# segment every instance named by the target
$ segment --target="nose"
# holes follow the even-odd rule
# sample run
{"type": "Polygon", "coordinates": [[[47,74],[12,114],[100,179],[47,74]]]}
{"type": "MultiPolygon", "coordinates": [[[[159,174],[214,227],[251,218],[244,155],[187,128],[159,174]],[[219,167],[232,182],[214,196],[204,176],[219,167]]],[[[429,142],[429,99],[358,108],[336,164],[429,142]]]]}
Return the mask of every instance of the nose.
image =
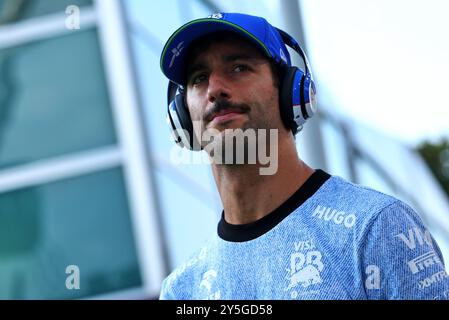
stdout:
{"type": "Polygon", "coordinates": [[[225,99],[229,100],[231,98],[231,94],[230,89],[225,80],[224,77],[217,72],[214,72],[209,75],[208,92],[207,91],[208,96],[208,101],[213,104],[216,100],[225,99]]]}

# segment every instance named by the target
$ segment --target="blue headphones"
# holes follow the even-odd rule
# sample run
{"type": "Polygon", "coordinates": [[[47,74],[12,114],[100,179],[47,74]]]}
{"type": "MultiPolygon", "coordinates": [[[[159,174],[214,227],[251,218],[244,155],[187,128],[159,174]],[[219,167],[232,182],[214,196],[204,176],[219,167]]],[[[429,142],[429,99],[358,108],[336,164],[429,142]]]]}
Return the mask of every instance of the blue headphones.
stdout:
{"type": "MultiPolygon", "coordinates": [[[[301,57],[304,62],[305,69],[304,72],[295,66],[287,66],[280,84],[279,93],[280,112],[281,118],[285,126],[295,134],[301,130],[306,121],[314,115],[316,111],[316,90],[307,57],[297,41],[285,31],[276,28],[285,44],[295,50],[301,57]]],[[[170,80],[167,93],[168,106],[167,121],[176,143],[180,146],[196,151],[202,150],[201,145],[197,140],[193,130],[193,125],[187,105],[184,92],[184,88],[175,83],[170,80]]]]}

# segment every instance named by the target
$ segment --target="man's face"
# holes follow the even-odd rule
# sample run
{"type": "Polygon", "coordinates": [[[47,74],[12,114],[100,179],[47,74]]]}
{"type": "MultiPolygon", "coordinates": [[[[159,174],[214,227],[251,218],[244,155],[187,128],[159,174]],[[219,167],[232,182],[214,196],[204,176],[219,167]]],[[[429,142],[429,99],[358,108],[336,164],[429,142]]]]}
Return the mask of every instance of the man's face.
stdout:
{"type": "Polygon", "coordinates": [[[286,131],[280,118],[279,107],[278,89],[275,85],[269,61],[250,42],[228,34],[223,40],[213,42],[200,51],[195,48],[188,61],[187,76],[187,101],[192,121],[201,123],[201,129],[195,127],[197,137],[201,137],[202,133],[208,129],[217,129],[223,137],[225,129],[280,129],[286,131]]]}

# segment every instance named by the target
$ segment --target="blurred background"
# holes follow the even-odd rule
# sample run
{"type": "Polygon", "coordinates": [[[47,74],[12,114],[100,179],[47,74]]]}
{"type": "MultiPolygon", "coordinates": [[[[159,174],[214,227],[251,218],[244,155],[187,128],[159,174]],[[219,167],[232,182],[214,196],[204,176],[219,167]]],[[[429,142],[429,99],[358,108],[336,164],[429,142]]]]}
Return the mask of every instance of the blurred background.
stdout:
{"type": "Polygon", "coordinates": [[[222,209],[208,164],[177,164],[171,161],[173,152],[178,152],[172,141],[165,121],[167,80],[159,70],[159,58],[165,41],[182,23],[220,11],[241,12],[263,16],[298,39],[309,56],[318,89],[319,115],[310,121],[298,136],[297,143],[299,154],[312,166],[396,196],[416,209],[442,249],[445,260],[449,264],[449,96],[446,86],[449,82],[449,19],[449,2],[444,0],[411,1],[303,0],[156,0],[0,0],[0,299],[152,299],[158,296],[161,282],[165,276],[198,248],[214,233],[222,209]],[[77,265],[80,271],[80,289],[70,290],[66,286],[68,265],[77,265]]]}

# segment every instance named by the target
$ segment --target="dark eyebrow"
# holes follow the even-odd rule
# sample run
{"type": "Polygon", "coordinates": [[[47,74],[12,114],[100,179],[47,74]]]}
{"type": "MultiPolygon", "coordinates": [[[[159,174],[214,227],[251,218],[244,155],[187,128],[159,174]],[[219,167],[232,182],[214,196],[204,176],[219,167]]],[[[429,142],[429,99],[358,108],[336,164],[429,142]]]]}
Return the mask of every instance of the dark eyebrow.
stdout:
{"type": "MultiPolygon", "coordinates": [[[[242,54],[238,53],[240,54],[233,54],[227,55],[222,57],[222,61],[226,63],[227,62],[232,62],[238,60],[256,60],[260,59],[251,55],[246,54],[242,54]]],[[[186,73],[187,77],[187,81],[189,81],[192,74],[193,74],[199,70],[203,70],[208,68],[206,64],[200,61],[200,62],[193,63],[192,65],[187,67],[187,71],[186,73]]]]}
{"type": "Polygon", "coordinates": [[[187,80],[189,80],[189,79],[193,73],[199,70],[207,69],[207,65],[201,62],[196,62],[198,63],[194,63],[192,66],[188,66],[187,69],[186,76],[187,74],[187,80]]]}
{"type": "Polygon", "coordinates": [[[236,54],[232,55],[228,55],[223,57],[223,61],[228,62],[230,62],[238,60],[251,60],[258,59],[255,57],[250,55],[244,54],[236,54]]]}

